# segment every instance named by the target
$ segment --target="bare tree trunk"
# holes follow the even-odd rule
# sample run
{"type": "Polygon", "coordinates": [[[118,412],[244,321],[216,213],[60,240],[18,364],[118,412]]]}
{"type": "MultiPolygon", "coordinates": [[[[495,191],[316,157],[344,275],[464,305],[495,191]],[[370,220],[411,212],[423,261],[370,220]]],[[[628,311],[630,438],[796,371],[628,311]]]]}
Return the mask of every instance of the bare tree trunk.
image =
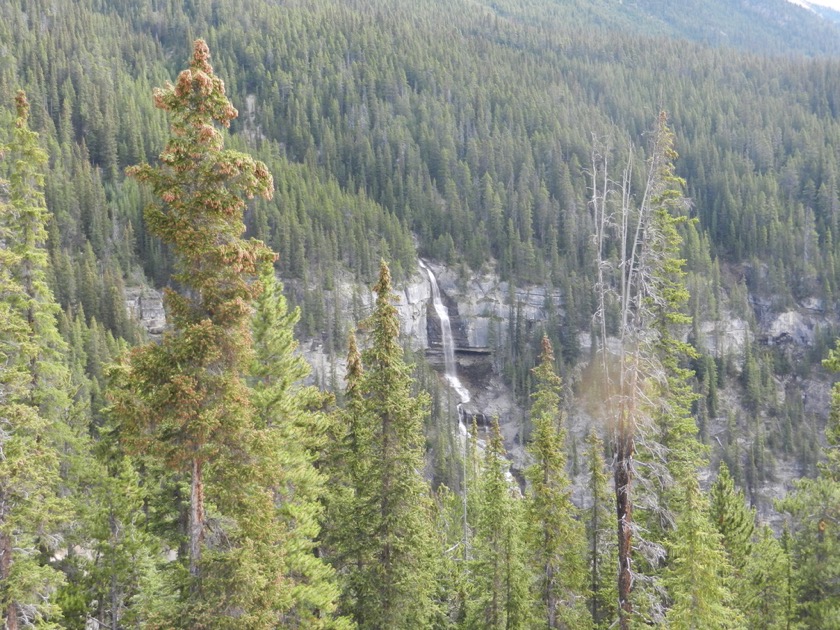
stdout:
{"type": "Polygon", "coordinates": [[[618,546],[618,578],[619,624],[621,630],[628,630],[633,609],[631,600],[632,582],[631,562],[633,506],[631,496],[633,441],[632,434],[627,426],[627,418],[622,416],[619,420],[620,425],[618,429],[615,470],[614,475],[616,503],[618,546]]]}
{"type": "MultiPolygon", "coordinates": [[[[0,534],[0,584],[6,583],[10,576],[12,561],[12,538],[7,534],[0,534]]],[[[4,612],[5,626],[5,630],[18,630],[18,620],[17,605],[15,601],[9,602],[4,612]]]]}
{"type": "Polygon", "coordinates": [[[193,459],[192,466],[189,531],[189,567],[190,575],[194,578],[200,578],[200,568],[201,552],[204,535],[204,493],[202,473],[203,462],[198,459],[193,459]]]}

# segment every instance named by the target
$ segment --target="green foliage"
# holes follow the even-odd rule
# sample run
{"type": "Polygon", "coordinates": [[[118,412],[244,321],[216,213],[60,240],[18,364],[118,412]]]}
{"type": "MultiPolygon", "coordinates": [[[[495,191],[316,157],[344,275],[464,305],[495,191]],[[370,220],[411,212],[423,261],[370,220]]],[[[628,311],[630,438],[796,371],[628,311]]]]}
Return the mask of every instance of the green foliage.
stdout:
{"type": "Polygon", "coordinates": [[[9,146],[0,148],[0,154],[11,162],[8,188],[0,180],[0,334],[0,471],[0,614],[7,628],[17,628],[19,624],[34,623],[52,629],[60,614],[54,594],[65,578],[41,557],[56,552],[70,507],[60,466],[67,463],[65,454],[78,446],[64,417],[69,404],[66,347],[58,334],[56,316],[58,309],[46,284],[47,260],[44,244],[48,214],[44,201],[42,169],[47,159],[35,133],[29,129],[29,103],[21,90],[16,97],[17,115],[9,146]]]}
{"type": "MultiPolygon", "coordinates": [[[[233,609],[266,588],[265,571],[299,570],[313,578],[292,578],[272,596],[275,610],[310,610],[330,600],[329,576],[311,554],[321,480],[310,471],[313,454],[322,448],[341,468],[366,439],[361,406],[349,431],[329,426],[344,450],[323,445],[313,397],[290,384],[300,365],[290,361],[283,408],[308,420],[274,425],[256,410],[273,395],[255,395],[247,340],[259,253],[233,241],[217,216],[206,236],[182,227],[193,211],[176,184],[186,142],[213,149],[220,137],[195,138],[187,121],[158,173],[137,169],[153,186],[122,178],[123,167],[152,160],[167,140],[166,117],[144,95],[173,71],[195,32],[210,39],[233,96],[247,114],[231,122],[228,161],[201,156],[192,173],[211,181],[243,159],[236,183],[251,187],[249,152],[277,174],[275,197],[250,204],[243,217],[250,234],[277,248],[292,303],[305,307],[299,328],[334,350],[348,323],[338,307],[325,307],[344,268],[357,280],[373,281],[379,258],[391,259],[393,277],[402,279],[414,268],[415,249],[464,269],[495,269],[506,279],[561,288],[563,319],[551,315],[546,329],[562,341],[564,369],[576,360],[578,332],[589,327],[594,281],[588,184],[581,165],[589,164],[591,136],[637,138],[646,127],[653,101],[672,112],[683,160],[664,179],[686,178],[697,222],[675,225],[686,241],[670,262],[686,257],[695,328],[731,313],[750,321],[753,303],[783,309],[815,296],[829,308],[840,292],[838,61],[833,57],[759,56],[754,51],[837,52],[833,28],[794,6],[724,6],[722,0],[683,3],[495,2],[361,0],[284,3],[215,1],[174,4],[128,0],[9,0],[0,4],[0,103],[10,103],[18,85],[25,85],[33,103],[31,121],[49,155],[0,162],[10,186],[0,188],[0,386],[15,429],[7,448],[38,489],[26,488],[35,524],[49,534],[22,564],[52,584],[45,611],[59,600],[69,626],[89,612],[104,624],[116,618],[165,626],[179,608],[175,592],[185,582],[180,562],[159,567],[161,549],[186,557],[187,501],[196,453],[206,460],[210,557],[219,580],[204,587],[233,609]],[[119,337],[136,341],[142,336],[124,314],[123,288],[145,283],[142,272],[159,288],[180,273],[168,301],[179,331],[159,348],[137,351],[134,375],[117,370],[112,392],[141,371],[150,385],[139,397],[124,396],[124,411],[145,431],[128,440],[131,423],[110,427],[103,414],[105,365],[121,352],[119,337]],[[48,567],[67,504],[43,517],[58,488],[83,500],[77,531],[63,535],[100,555],[92,562],[72,554],[60,565],[70,584],[56,594],[57,574],[48,567]],[[90,465],[67,425],[100,439],[113,429],[140,454],[109,469],[90,465]],[[300,541],[299,552],[237,548],[237,559],[215,556],[220,531],[236,545],[270,521],[275,541],[300,541]],[[257,502],[242,462],[258,455],[278,468],[253,474],[273,490],[257,502]],[[156,188],[173,200],[143,216],[156,188]],[[281,469],[300,491],[274,493],[281,469]],[[273,449],[287,429],[295,448],[273,449]],[[55,335],[56,310],[46,284],[64,311],[55,335]],[[255,513],[251,523],[233,523],[245,510],[255,513]],[[202,411],[175,417],[176,405],[202,411]],[[39,386],[28,384],[33,358],[39,386]],[[680,33],[712,47],[671,38],[680,33]],[[286,498],[276,511],[266,496],[286,498]],[[55,448],[62,441],[75,460],[55,448]]],[[[780,348],[771,355],[752,343],[743,362],[743,399],[756,414],[730,413],[727,453],[735,477],[755,488],[773,473],[769,448],[784,449],[811,472],[819,458],[817,424],[800,403],[799,379],[788,381],[784,407],[774,402],[772,371],[808,373],[780,348]]],[[[803,482],[788,502],[796,535],[790,542],[803,624],[834,626],[837,419],[831,416],[827,456],[818,481],[803,482]]],[[[684,349],[673,346],[673,380],[651,386],[669,402],[658,409],[668,462],[654,493],[665,509],[650,520],[661,543],[686,504],[681,489],[706,456],[695,440],[684,349]]],[[[512,300],[509,336],[498,335],[496,361],[523,402],[531,394],[536,332],[512,300]]],[[[702,432],[730,399],[736,359],[718,356],[718,379],[703,379],[702,432]]],[[[355,459],[353,478],[334,485],[356,496],[371,471],[355,459]]],[[[199,199],[243,209],[230,187],[199,199]]],[[[12,112],[2,105],[0,129],[18,135],[12,112]]],[[[679,286],[661,285],[664,294],[680,299],[679,286]]],[[[743,571],[756,560],[758,537],[743,571]]],[[[640,456],[649,467],[663,458],[640,456]]],[[[452,448],[438,432],[437,447],[452,448]]]]}
{"type": "Polygon", "coordinates": [[[309,366],[298,352],[292,329],[299,318],[299,311],[288,311],[281,284],[275,279],[272,266],[267,265],[260,276],[264,291],[257,299],[253,322],[254,355],[250,371],[252,398],[262,451],[258,467],[274,493],[275,513],[271,527],[276,530],[256,557],[256,569],[265,574],[263,598],[275,601],[274,607],[280,612],[278,622],[285,628],[348,628],[347,620],[333,618],[338,592],[332,568],[315,554],[322,510],[320,499],[325,492],[326,477],[315,468],[315,456],[323,447],[326,418],[319,409],[325,401],[316,388],[301,386],[301,382],[309,373],[309,366]],[[277,565],[272,572],[265,568],[271,558],[277,565]]]}
{"type": "Polygon", "coordinates": [[[684,506],[677,518],[675,532],[668,547],[669,559],[664,581],[671,602],[666,618],[669,627],[677,629],[705,629],[744,628],[744,621],[734,605],[731,589],[732,568],[727,559],[719,535],[709,518],[708,505],[695,481],[684,489],[684,506]]]}
{"type": "Polygon", "coordinates": [[[338,437],[347,447],[339,451],[343,466],[337,469],[336,481],[346,483],[346,490],[335,499],[343,520],[330,553],[342,580],[340,611],[352,617],[359,627],[373,629],[426,627],[433,614],[433,584],[435,556],[430,486],[421,475],[424,465],[423,419],[428,405],[427,397],[413,395],[409,366],[404,361],[399,339],[399,322],[392,292],[390,270],[382,260],[378,282],[374,287],[376,301],[373,312],[363,324],[371,345],[359,356],[353,341],[348,362],[345,433],[338,437]]]}
{"type": "Polygon", "coordinates": [[[736,570],[736,577],[742,577],[744,568],[751,553],[752,539],[755,528],[755,515],[753,510],[748,509],[742,492],[736,490],[728,468],[725,463],[721,462],[717,479],[710,489],[710,515],[722,538],[722,543],[729,559],[730,564],[736,570]]]}
{"type": "Polygon", "coordinates": [[[244,197],[272,194],[272,180],[264,165],[241,153],[223,150],[223,139],[213,122],[226,126],[237,114],[226,97],[221,80],[213,74],[206,43],[197,39],[189,69],[180,73],[176,84],[154,92],[156,105],[171,114],[172,134],[156,168],[146,165],[130,168],[130,174],[149,184],[162,204],[148,206],[145,217],[151,231],[171,246],[178,259],[175,280],[184,288],[167,292],[166,303],[173,327],[160,343],[134,348],[113,373],[111,410],[124,446],[151,458],[190,481],[186,553],[181,553],[188,566],[190,579],[181,592],[183,606],[177,617],[188,627],[224,627],[245,624],[252,628],[275,626],[283,592],[271,586],[283,571],[275,515],[276,462],[270,460],[278,452],[276,436],[263,430],[266,419],[258,423],[243,374],[251,367],[252,354],[250,302],[264,289],[256,279],[257,270],[274,259],[262,242],[242,240],[244,197]]]}
{"type": "MultiPolygon", "coordinates": [[[[840,622],[840,530],[840,460],[838,449],[840,438],[840,384],[835,384],[832,390],[831,407],[826,432],[828,447],[826,461],[820,465],[819,476],[815,479],[798,480],[795,491],[779,503],[779,508],[789,513],[792,519],[790,551],[794,567],[794,583],[799,603],[797,618],[805,628],[832,627],[840,622]]],[[[835,371],[840,370],[840,344],[830,351],[824,362],[825,367],[835,371]]]]}
{"type": "Polygon", "coordinates": [[[754,539],[750,556],[742,574],[747,583],[737,586],[739,606],[743,613],[748,628],[775,630],[795,627],[788,603],[790,580],[788,573],[789,559],[787,552],[773,534],[769,526],[765,525],[759,529],[754,539]]]}
{"type": "Polygon", "coordinates": [[[584,531],[576,509],[571,500],[571,485],[566,471],[565,436],[560,406],[562,381],[554,370],[554,354],[548,338],[543,337],[540,364],[533,371],[536,383],[531,410],[532,436],[528,449],[535,462],[525,471],[530,486],[526,495],[525,520],[526,549],[529,556],[531,570],[535,576],[534,593],[539,604],[535,616],[551,629],[571,627],[582,628],[586,618],[584,603],[586,574],[583,562],[585,545],[584,531]]]}
{"type": "Polygon", "coordinates": [[[523,508],[506,476],[506,460],[498,422],[494,422],[489,442],[485,450],[482,470],[478,482],[473,544],[471,560],[470,595],[467,604],[466,628],[494,630],[527,628],[531,618],[531,604],[529,594],[529,577],[523,551],[523,508]]]}

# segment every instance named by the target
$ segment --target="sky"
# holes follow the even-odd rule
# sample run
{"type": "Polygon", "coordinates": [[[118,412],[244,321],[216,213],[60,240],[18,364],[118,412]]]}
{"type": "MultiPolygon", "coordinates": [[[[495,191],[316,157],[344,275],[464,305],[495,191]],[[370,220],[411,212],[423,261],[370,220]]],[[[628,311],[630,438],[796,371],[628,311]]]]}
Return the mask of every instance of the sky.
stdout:
{"type": "Polygon", "coordinates": [[[808,0],[811,4],[829,7],[835,10],[840,11],[840,0],[808,0]]]}

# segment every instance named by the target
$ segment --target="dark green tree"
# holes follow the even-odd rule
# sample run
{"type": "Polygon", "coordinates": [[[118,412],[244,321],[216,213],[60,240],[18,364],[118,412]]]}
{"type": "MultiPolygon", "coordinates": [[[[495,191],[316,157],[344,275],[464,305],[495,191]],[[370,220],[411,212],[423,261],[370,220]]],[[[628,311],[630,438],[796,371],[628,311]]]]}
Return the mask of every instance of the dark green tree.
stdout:
{"type": "Polygon", "coordinates": [[[589,597],[588,606],[593,623],[597,628],[609,627],[616,618],[616,585],[614,577],[616,562],[611,498],[614,494],[609,486],[609,475],[603,452],[603,442],[593,430],[587,437],[587,464],[591,505],[584,513],[586,527],[589,582],[589,597]]]}
{"type": "Polygon", "coordinates": [[[424,460],[423,420],[428,404],[427,396],[413,394],[410,369],[404,360],[399,338],[399,322],[392,292],[390,270],[383,260],[375,288],[376,300],[373,312],[363,324],[371,345],[359,356],[351,350],[349,357],[347,399],[348,431],[346,437],[350,496],[346,498],[351,509],[344,511],[346,531],[338,535],[339,543],[332,551],[343,580],[342,612],[351,615],[360,628],[378,630],[426,627],[433,614],[433,590],[435,539],[431,531],[432,515],[430,486],[423,478],[424,460]]]}
{"type": "MultiPolygon", "coordinates": [[[[798,603],[797,618],[805,628],[822,628],[836,626],[840,618],[840,527],[840,444],[840,383],[835,383],[832,390],[831,407],[825,433],[828,444],[825,461],[820,464],[818,478],[800,480],[791,494],[779,503],[779,507],[791,515],[791,552],[794,568],[794,582],[798,603]]],[[[840,341],[823,362],[825,368],[840,372],[840,341]]]]}

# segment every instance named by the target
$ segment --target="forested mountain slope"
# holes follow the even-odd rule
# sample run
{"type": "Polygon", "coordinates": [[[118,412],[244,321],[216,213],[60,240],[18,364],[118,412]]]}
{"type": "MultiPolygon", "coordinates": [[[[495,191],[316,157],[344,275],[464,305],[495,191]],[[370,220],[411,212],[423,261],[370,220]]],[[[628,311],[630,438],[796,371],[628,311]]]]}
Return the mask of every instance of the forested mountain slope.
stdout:
{"type": "MultiPolygon", "coordinates": [[[[57,328],[65,340],[75,417],[99,447],[105,462],[113,453],[105,405],[106,366],[146,333],[125,313],[125,287],[172,285],[174,253],[149,233],[143,211],[154,195],[123,173],[133,164],[155,163],[169,135],[168,122],[151,98],[153,88],[175,78],[197,37],[207,39],[216,71],[240,115],[223,134],[228,147],[255,156],[274,174],[274,197],[250,201],[244,219],[249,233],[280,254],[276,266],[293,302],[303,308],[297,335],[323,343],[330,358],[346,354],[345,338],[365,309],[341,310],[334,294],[349,279],[360,287],[374,283],[384,258],[397,285],[415,275],[418,255],[450,273],[453,299],[486,275],[509,291],[508,335],[494,349],[493,368],[525,410],[530,404],[539,342],[544,332],[557,348],[551,360],[581,401],[592,395],[587,379],[597,348],[591,341],[599,304],[593,177],[605,163],[617,183],[626,165],[633,166],[627,185],[641,192],[652,145],[650,131],[663,110],[674,136],[675,176],[685,180],[687,221],[678,223],[690,297],[680,309],[695,319],[680,331],[693,344],[733,319],[747,330],[737,344],[699,344],[700,353],[678,364],[693,371],[689,385],[696,396],[688,407],[715,462],[723,459],[754,502],[769,507],[768,483],[816,473],[828,405],[815,409],[813,391],[826,398],[828,378],[818,366],[837,331],[836,305],[840,294],[840,48],[837,26],[785,1],[609,2],[386,0],[193,0],[8,0],[0,5],[0,144],[10,142],[15,92],[24,87],[31,103],[31,123],[46,151],[44,195],[49,212],[46,277],[60,307],[57,328]],[[515,285],[542,286],[546,295],[560,294],[560,308],[539,325],[518,324],[515,285]],[[805,343],[787,343],[788,327],[769,333],[780,314],[794,318],[807,311],[811,325],[805,343]]],[[[448,420],[446,395],[423,365],[414,374],[433,393],[429,445],[448,420]]],[[[436,464],[436,481],[461,484],[455,460],[436,464]]],[[[583,474],[581,426],[570,442],[572,473],[583,474]]],[[[603,311],[607,336],[619,334],[621,319],[614,302],[603,311]]],[[[619,265],[622,247],[612,240],[601,252],[604,264],[619,265]]],[[[11,166],[0,161],[0,177],[8,179],[11,166]]],[[[520,442],[531,433],[525,424],[516,431],[520,442]]],[[[591,412],[582,401],[576,419],[591,412]]],[[[342,399],[340,382],[329,386],[342,399]]]]}

